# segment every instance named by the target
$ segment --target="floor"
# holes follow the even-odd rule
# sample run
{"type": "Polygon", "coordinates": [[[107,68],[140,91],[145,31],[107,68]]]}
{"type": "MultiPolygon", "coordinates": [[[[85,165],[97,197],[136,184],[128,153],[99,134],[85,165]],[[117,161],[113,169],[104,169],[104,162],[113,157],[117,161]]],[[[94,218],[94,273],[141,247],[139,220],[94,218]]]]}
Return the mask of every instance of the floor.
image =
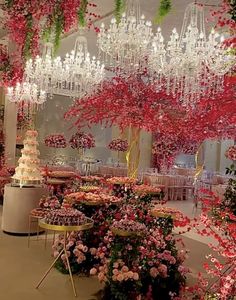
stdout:
{"type": "MultiPolygon", "coordinates": [[[[53,269],[38,291],[35,287],[37,283],[52,261],[50,243],[45,251],[43,241],[35,241],[31,243],[30,248],[27,247],[27,237],[18,237],[7,235],[0,231],[0,266],[1,270],[0,275],[0,300],[17,300],[21,299],[28,300],[70,300],[74,299],[68,275],[61,275],[57,270],[53,269]]],[[[188,278],[189,283],[192,283],[198,272],[202,270],[202,265],[205,260],[205,256],[210,252],[205,240],[202,240],[195,232],[191,232],[183,237],[185,243],[190,252],[186,265],[191,269],[192,273],[188,278]]],[[[96,278],[90,278],[74,276],[75,283],[78,294],[77,300],[96,300],[96,294],[101,287],[96,278]]],[[[193,211],[193,206],[191,202],[180,202],[170,203],[169,201],[168,206],[176,207],[184,211],[187,215],[191,216],[193,211]]]]}

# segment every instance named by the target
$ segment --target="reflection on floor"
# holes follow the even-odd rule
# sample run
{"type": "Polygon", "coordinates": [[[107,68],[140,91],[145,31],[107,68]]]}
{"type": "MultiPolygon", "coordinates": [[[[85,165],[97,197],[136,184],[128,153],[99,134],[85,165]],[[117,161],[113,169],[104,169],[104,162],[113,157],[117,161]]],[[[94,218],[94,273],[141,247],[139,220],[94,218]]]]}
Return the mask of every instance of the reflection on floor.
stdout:
{"type": "MultiPolygon", "coordinates": [[[[27,246],[27,237],[18,237],[7,235],[1,232],[0,235],[0,264],[1,268],[0,277],[0,300],[17,300],[21,299],[28,300],[70,300],[75,299],[72,292],[69,277],[65,275],[60,274],[57,270],[53,269],[39,290],[35,290],[35,286],[45,271],[48,267],[52,260],[49,242],[45,251],[43,241],[32,242],[29,249],[27,246]]],[[[192,283],[198,272],[202,270],[202,265],[205,260],[205,256],[210,252],[206,242],[193,231],[183,236],[186,247],[190,250],[190,254],[186,264],[192,270],[192,275],[189,276],[188,281],[192,283]]],[[[82,300],[93,300],[97,299],[96,295],[101,288],[101,286],[96,278],[90,278],[74,276],[78,295],[77,299],[82,300]]],[[[174,207],[179,209],[191,217],[193,216],[193,204],[189,201],[168,202],[168,206],[174,207]]]]}

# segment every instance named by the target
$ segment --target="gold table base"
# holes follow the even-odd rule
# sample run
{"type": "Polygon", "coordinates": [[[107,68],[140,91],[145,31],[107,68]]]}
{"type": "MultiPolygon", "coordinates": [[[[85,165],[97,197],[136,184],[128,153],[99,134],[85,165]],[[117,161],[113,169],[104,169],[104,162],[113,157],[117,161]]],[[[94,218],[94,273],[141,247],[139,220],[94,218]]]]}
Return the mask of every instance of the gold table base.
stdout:
{"type": "Polygon", "coordinates": [[[67,253],[66,247],[66,243],[68,236],[69,232],[74,231],[80,231],[89,229],[93,227],[93,222],[92,220],[88,218],[89,223],[83,225],[77,226],[66,226],[54,225],[48,224],[42,219],[39,220],[39,226],[42,228],[47,229],[64,232],[64,241],[63,248],[43,276],[36,286],[36,289],[38,289],[49,273],[61,256],[64,253],[68,267],[70,279],[73,291],[75,297],[77,297],[76,289],[74,283],[73,277],[69,260],[67,253]]]}

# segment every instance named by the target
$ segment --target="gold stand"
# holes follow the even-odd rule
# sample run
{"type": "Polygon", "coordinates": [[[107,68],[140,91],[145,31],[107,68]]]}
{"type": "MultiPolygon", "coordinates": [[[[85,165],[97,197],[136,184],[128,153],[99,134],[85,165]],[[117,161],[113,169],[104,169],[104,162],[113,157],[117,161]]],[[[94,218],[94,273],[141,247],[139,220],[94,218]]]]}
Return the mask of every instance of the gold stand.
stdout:
{"type": "Polygon", "coordinates": [[[69,274],[72,286],[73,292],[75,297],[77,297],[77,295],[74,283],[73,277],[69,260],[67,253],[66,246],[66,244],[69,232],[74,231],[79,231],[91,229],[93,226],[93,222],[92,220],[88,218],[88,223],[83,225],[77,226],[66,226],[54,225],[48,224],[42,219],[39,220],[39,226],[42,228],[49,230],[60,231],[64,233],[64,241],[63,248],[56,258],[45,273],[39,282],[36,287],[36,289],[38,289],[51,270],[54,266],[63,253],[64,253],[68,267],[69,271],[69,274]]]}

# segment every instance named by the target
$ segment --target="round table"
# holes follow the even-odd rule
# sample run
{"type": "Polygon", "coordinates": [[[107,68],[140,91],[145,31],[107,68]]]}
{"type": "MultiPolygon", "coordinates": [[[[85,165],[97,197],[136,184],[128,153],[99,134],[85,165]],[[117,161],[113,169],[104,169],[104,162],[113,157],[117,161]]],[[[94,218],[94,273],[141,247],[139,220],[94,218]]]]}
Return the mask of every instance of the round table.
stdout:
{"type": "Polygon", "coordinates": [[[69,233],[73,231],[82,231],[87,230],[92,228],[94,224],[93,220],[89,218],[87,218],[88,223],[83,224],[81,225],[73,226],[59,225],[55,225],[49,224],[45,222],[45,219],[40,219],[38,225],[42,228],[48,230],[58,231],[59,232],[63,232],[64,236],[64,241],[63,248],[61,251],[50,266],[37,285],[36,290],[41,284],[47,276],[51,270],[63,253],[64,253],[68,266],[70,278],[75,298],[77,295],[74,283],[71,269],[66,247],[67,242],[69,233]]]}
{"type": "MultiPolygon", "coordinates": [[[[3,210],[2,221],[2,230],[6,233],[18,235],[29,235],[29,216],[31,211],[39,206],[39,202],[42,196],[48,196],[48,191],[44,187],[40,186],[30,187],[25,187],[13,186],[10,184],[5,185],[4,194],[3,210]]],[[[32,226],[30,234],[37,233],[37,226],[32,226]]]]}

